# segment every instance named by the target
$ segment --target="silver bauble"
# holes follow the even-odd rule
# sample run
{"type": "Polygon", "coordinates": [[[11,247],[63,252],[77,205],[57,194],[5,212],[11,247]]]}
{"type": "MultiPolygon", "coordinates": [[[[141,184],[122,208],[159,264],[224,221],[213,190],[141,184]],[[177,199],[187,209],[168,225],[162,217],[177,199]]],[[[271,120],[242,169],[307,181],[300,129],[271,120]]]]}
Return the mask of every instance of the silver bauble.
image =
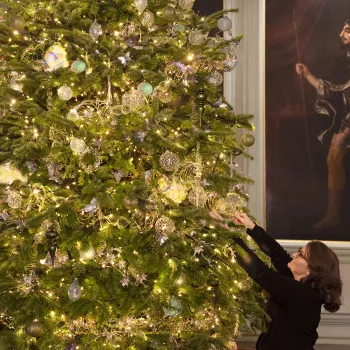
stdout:
{"type": "Polygon", "coordinates": [[[66,101],[70,100],[73,96],[73,92],[71,88],[69,86],[65,85],[62,85],[57,91],[58,96],[61,100],[66,101]]]}
{"type": "Polygon", "coordinates": [[[218,28],[222,31],[227,31],[231,29],[232,27],[232,22],[228,17],[224,16],[225,17],[220,18],[217,23],[218,28]]]}

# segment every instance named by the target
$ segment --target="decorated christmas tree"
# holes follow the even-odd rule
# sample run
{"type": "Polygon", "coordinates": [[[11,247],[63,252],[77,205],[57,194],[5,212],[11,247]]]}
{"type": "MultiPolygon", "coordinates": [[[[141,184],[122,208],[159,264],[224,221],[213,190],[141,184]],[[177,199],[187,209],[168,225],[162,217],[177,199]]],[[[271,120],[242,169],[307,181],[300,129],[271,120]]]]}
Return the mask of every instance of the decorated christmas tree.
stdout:
{"type": "Polygon", "coordinates": [[[231,236],[245,238],[243,230],[234,226],[231,232],[217,227],[209,215],[212,210],[229,215],[238,210],[246,210],[245,184],[251,181],[236,169],[235,157],[248,155],[245,149],[254,143],[250,115],[237,115],[222,94],[223,73],[233,71],[236,63],[235,51],[242,37],[231,35],[232,22],[226,15],[237,10],[222,11],[203,18],[192,10],[193,0],[19,0],[0,3],[1,80],[0,157],[0,349],[9,349],[233,349],[235,337],[244,329],[259,328],[264,317],[263,300],[259,289],[235,261],[236,248],[231,236]]]}

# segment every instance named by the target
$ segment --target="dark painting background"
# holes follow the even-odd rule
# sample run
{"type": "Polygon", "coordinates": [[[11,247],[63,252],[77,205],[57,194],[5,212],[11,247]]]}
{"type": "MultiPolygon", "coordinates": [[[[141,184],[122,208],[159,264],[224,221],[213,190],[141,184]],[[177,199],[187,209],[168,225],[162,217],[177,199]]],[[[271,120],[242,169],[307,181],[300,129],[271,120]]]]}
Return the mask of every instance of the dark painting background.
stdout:
{"type": "Polygon", "coordinates": [[[320,219],[326,210],[327,200],[327,171],[326,160],[329,144],[323,147],[316,137],[319,131],[330,122],[327,117],[316,114],[314,107],[316,99],[316,90],[304,81],[306,120],[304,116],[300,80],[294,70],[299,58],[316,77],[328,79],[336,84],[342,78],[349,78],[348,73],[340,74],[344,63],[344,52],[341,48],[339,35],[344,24],[343,20],[350,15],[350,0],[266,0],[266,150],[266,175],[267,229],[275,238],[294,239],[350,240],[350,153],[345,160],[347,181],[342,208],[342,225],[335,229],[322,231],[313,229],[312,225],[320,219]],[[297,24],[297,39],[294,23],[294,18],[297,24]],[[308,146],[311,152],[309,157],[308,146]]]}

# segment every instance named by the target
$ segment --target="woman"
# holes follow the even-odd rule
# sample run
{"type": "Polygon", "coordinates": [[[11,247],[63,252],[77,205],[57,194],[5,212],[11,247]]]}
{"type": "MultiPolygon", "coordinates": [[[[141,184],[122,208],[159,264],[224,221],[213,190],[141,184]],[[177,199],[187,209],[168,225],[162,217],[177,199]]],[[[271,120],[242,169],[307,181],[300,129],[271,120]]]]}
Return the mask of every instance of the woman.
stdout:
{"type": "Polygon", "coordinates": [[[342,290],[342,284],[339,269],[339,262],[335,253],[323,243],[319,241],[312,241],[291,256],[271,237],[260,227],[253,222],[244,212],[235,214],[236,223],[247,227],[247,233],[271,259],[276,271],[266,265],[241,241],[236,242],[244,248],[245,255],[237,256],[237,260],[250,276],[270,294],[271,298],[267,306],[267,311],[272,320],[267,333],[262,333],[257,342],[256,349],[261,350],[312,350],[318,336],[316,329],[319,325],[322,304],[327,311],[337,312],[341,304],[340,298],[342,290]]]}

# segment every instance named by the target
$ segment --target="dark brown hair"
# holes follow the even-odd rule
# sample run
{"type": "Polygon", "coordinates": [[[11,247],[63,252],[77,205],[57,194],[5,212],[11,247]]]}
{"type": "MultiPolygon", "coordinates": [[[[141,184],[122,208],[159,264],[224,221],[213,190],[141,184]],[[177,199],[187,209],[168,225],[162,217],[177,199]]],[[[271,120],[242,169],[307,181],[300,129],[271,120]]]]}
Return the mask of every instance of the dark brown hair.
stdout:
{"type": "Polygon", "coordinates": [[[334,251],[330,249],[327,245],[319,241],[312,241],[307,244],[307,257],[310,274],[302,281],[310,286],[319,289],[324,301],[324,308],[330,312],[335,312],[339,310],[341,303],[342,286],[343,286],[340,275],[339,262],[338,258],[334,251]]]}

